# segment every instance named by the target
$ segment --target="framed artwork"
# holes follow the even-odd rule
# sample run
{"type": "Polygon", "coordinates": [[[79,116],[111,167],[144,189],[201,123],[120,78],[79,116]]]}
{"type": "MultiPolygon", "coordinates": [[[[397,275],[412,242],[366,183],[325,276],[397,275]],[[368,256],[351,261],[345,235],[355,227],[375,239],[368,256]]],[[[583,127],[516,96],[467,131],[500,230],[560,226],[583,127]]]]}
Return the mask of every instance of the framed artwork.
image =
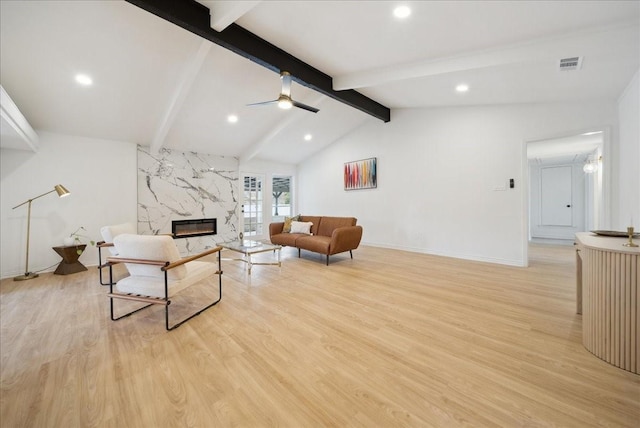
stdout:
{"type": "Polygon", "coordinates": [[[377,187],[377,157],[344,163],[344,189],[348,190],[369,189],[377,187]]]}

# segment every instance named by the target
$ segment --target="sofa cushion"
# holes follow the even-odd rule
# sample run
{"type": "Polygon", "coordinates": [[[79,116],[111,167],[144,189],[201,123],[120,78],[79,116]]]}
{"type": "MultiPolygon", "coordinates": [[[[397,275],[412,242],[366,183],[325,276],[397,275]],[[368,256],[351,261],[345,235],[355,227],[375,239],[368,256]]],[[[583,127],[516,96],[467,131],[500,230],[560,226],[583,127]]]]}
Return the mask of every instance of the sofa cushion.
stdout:
{"type": "Polygon", "coordinates": [[[350,226],[356,226],[356,218],[350,217],[321,217],[320,223],[317,229],[316,235],[318,235],[331,237],[334,229],[339,227],[350,226]]]}
{"type": "Polygon", "coordinates": [[[284,222],[282,233],[290,233],[291,229],[291,223],[294,221],[298,221],[300,217],[300,215],[296,215],[298,216],[289,217],[285,217],[284,222]]]}
{"type": "Polygon", "coordinates": [[[272,235],[270,238],[272,244],[279,245],[295,247],[297,239],[304,236],[308,236],[308,235],[289,233],[279,233],[281,234],[272,235]]]}
{"type": "Polygon", "coordinates": [[[323,254],[329,254],[329,249],[331,241],[331,238],[329,237],[319,235],[313,236],[303,235],[296,241],[296,245],[298,248],[323,254]]]}
{"type": "Polygon", "coordinates": [[[291,224],[291,229],[290,233],[299,233],[307,235],[311,234],[310,233],[311,228],[313,224],[312,222],[305,222],[293,221],[291,224]]]}
{"type": "Polygon", "coordinates": [[[308,216],[300,215],[298,221],[305,222],[309,222],[313,223],[313,224],[311,228],[311,234],[316,235],[318,232],[318,226],[320,223],[322,217],[318,216],[308,216]]]}

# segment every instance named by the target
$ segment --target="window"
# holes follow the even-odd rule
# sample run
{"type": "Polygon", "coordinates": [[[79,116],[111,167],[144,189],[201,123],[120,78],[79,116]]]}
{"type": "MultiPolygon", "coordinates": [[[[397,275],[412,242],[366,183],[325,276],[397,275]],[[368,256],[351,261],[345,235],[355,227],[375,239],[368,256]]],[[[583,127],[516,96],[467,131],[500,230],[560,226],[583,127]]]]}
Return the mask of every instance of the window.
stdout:
{"type": "Polygon", "coordinates": [[[262,176],[257,176],[245,175],[243,178],[244,183],[243,202],[242,208],[243,216],[243,225],[244,235],[258,237],[263,234],[263,229],[262,206],[263,202],[262,181],[262,176]]]}
{"type": "Polygon", "coordinates": [[[281,220],[286,216],[292,216],[292,205],[291,186],[292,176],[274,176],[272,179],[272,218],[275,220],[281,220]]]}

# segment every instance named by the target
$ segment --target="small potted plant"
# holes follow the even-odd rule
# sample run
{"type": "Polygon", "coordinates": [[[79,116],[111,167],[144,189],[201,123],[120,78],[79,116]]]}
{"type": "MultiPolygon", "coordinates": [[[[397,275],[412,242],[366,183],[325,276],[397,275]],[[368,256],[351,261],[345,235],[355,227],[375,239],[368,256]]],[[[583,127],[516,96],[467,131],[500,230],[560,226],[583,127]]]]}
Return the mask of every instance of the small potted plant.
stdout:
{"type": "MultiPolygon", "coordinates": [[[[67,237],[65,238],[64,242],[65,246],[77,246],[82,245],[81,238],[87,238],[86,235],[80,233],[80,231],[86,232],[85,228],[81,226],[72,233],[67,237]]],[[[83,250],[79,248],[77,250],[78,255],[82,255],[83,250]]],[[[89,240],[90,245],[95,245],[95,241],[89,240]]]]}

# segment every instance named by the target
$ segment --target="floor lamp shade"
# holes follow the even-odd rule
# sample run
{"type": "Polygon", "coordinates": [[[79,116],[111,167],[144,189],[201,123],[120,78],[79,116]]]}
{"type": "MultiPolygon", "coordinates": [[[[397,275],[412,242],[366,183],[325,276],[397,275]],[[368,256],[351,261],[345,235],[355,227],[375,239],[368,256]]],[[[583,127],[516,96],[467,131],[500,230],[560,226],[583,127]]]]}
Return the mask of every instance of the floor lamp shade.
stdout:
{"type": "Polygon", "coordinates": [[[54,189],[57,193],[59,197],[62,197],[70,195],[70,193],[63,185],[59,184],[58,184],[54,186],[54,189]]]}
{"type": "Polygon", "coordinates": [[[54,189],[39,195],[24,202],[12,208],[15,209],[26,204],[28,205],[27,228],[26,248],[25,265],[25,274],[14,277],[16,281],[33,279],[39,276],[38,274],[29,271],[29,252],[30,230],[31,205],[33,201],[39,198],[49,194],[55,192],[57,193],[59,197],[64,197],[70,195],[70,192],[61,184],[54,185],[54,189]]]}

